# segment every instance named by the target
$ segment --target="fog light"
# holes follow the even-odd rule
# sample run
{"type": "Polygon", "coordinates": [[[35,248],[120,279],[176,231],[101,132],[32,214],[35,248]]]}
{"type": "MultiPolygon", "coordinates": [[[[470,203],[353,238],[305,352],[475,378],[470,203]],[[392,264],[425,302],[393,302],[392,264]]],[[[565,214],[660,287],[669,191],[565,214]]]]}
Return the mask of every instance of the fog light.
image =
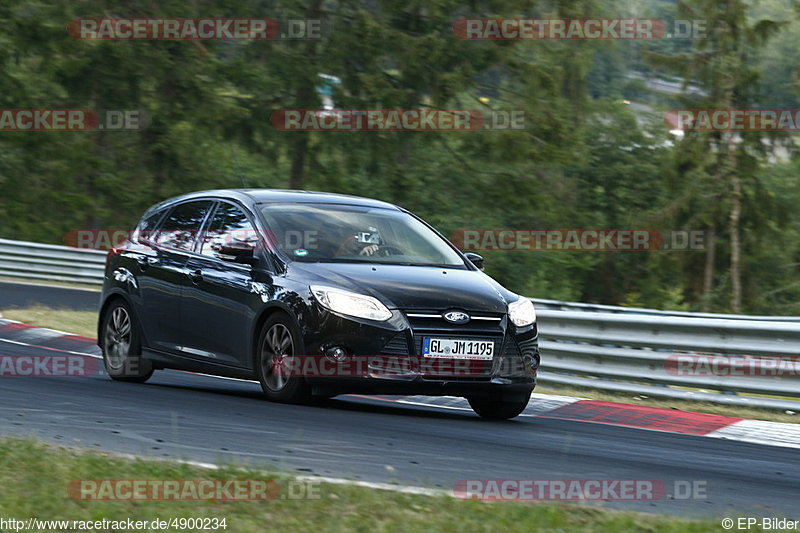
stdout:
{"type": "Polygon", "coordinates": [[[323,352],[326,356],[338,362],[344,360],[347,356],[347,351],[343,347],[337,346],[332,347],[328,348],[323,352]]]}

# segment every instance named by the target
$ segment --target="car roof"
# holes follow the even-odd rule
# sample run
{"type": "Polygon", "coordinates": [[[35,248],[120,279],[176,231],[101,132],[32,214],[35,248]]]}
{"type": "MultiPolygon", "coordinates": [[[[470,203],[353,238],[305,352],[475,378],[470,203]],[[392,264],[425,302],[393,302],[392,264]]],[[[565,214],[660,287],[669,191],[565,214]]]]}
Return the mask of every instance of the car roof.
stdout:
{"type": "Polygon", "coordinates": [[[208,198],[208,197],[237,200],[245,204],[270,203],[320,203],[353,205],[367,207],[376,207],[400,210],[400,208],[392,204],[377,200],[355,196],[323,192],[282,189],[218,189],[214,190],[198,191],[171,198],[152,207],[154,209],[178,202],[195,198],[208,198]]]}

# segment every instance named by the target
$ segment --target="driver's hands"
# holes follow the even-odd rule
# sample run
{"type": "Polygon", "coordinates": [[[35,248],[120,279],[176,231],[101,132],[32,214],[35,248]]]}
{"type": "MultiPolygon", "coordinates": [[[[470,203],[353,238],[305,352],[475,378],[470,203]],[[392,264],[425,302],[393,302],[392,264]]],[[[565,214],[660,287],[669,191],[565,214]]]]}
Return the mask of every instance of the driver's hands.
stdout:
{"type": "Polygon", "coordinates": [[[359,253],[359,255],[363,255],[370,256],[374,254],[378,251],[380,247],[376,244],[372,244],[363,248],[359,253]]]}

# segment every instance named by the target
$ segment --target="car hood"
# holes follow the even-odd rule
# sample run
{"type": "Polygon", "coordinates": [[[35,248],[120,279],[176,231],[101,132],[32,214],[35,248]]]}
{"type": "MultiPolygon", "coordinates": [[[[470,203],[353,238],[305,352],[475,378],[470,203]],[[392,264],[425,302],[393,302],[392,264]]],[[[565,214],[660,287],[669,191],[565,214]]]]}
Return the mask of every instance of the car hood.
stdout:
{"type": "Polygon", "coordinates": [[[452,308],[505,314],[508,301],[513,301],[516,297],[487,275],[480,271],[434,267],[394,265],[338,263],[321,263],[305,264],[293,263],[292,270],[299,269],[304,271],[308,279],[314,283],[333,286],[376,297],[390,308],[434,310],[452,308]]]}

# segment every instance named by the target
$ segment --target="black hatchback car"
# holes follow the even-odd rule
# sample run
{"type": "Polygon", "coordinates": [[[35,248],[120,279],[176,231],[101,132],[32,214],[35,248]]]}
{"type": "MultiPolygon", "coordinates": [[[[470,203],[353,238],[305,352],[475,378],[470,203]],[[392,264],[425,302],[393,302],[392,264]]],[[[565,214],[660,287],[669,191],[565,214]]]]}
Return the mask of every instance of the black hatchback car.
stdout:
{"type": "Polygon", "coordinates": [[[422,220],[398,206],[365,198],[323,193],[258,189],[203,191],[171,199],[149,208],[128,240],[108,253],[97,335],[108,374],[116,380],[143,382],[157,369],[171,368],[259,381],[267,398],[283,402],[299,402],[346,393],[453,395],[466,397],[476,413],[485,418],[503,419],[517,416],[529,402],[540,360],[535,310],[530,300],[508,291],[482,271],[482,257],[463,253],[422,220]]]}

